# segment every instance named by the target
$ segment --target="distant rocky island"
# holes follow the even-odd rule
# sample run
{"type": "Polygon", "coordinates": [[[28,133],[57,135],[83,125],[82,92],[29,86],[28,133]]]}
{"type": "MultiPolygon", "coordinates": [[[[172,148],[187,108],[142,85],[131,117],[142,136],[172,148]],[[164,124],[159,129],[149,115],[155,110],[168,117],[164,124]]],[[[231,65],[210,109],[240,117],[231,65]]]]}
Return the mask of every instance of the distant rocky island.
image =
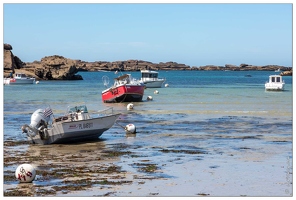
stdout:
{"type": "Polygon", "coordinates": [[[143,69],[157,70],[188,70],[211,71],[274,71],[280,69],[282,76],[292,76],[292,67],[288,67],[276,65],[255,66],[247,64],[242,64],[238,66],[229,64],[222,66],[209,65],[203,66],[191,66],[170,61],[171,62],[164,62],[156,63],[140,60],[132,60],[108,62],[104,61],[87,62],[80,60],[75,60],[56,55],[43,57],[40,61],[28,62],[22,62],[20,58],[12,54],[13,47],[9,44],[4,44],[4,77],[8,77],[11,72],[17,73],[15,72],[24,73],[35,78],[38,80],[83,80],[83,76],[76,74],[80,71],[88,71],[92,72],[97,71],[139,71],[143,69]]]}

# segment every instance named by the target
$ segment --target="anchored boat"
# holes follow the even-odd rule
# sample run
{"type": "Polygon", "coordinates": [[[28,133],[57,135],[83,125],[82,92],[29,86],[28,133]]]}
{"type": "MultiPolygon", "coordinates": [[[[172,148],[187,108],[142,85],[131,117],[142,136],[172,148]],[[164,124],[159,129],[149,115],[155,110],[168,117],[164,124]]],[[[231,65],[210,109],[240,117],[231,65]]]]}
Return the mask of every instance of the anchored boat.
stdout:
{"type": "Polygon", "coordinates": [[[284,80],[283,80],[281,75],[270,75],[269,77],[269,81],[265,83],[265,89],[267,90],[276,91],[280,91],[284,90],[285,83],[284,80]]]}
{"type": "MultiPolygon", "coordinates": [[[[140,80],[134,79],[130,74],[126,74],[121,76],[114,79],[114,85],[102,91],[102,99],[104,103],[109,103],[130,102],[141,102],[144,94],[145,86],[142,82],[138,81],[140,80]]],[[[107,86],[109,82],[108,76],[104,76],[103,79],[104,85],[107,86]]]]}
{"type": "Polygon", "coordinates": [[[96,140],[106,131],[112,127],[120,115],[120,113],[114,114],[113,112],[113,108],[109,108],[95,113],[99,116],[92,118],[89,114],[86,105],[80,105],[78,106],[68,107],[66,114],[62,116],[55,118],[51,109],[52,108],[39,109],[34,112],[31,117],[31,124],[29,125],[26,124],[21,127],[22,131],[27,135],[28,139],[32,141],[32,143],[42,144],[44,145],[58,143],[65,143],[80,142],[87,141],[96,140]]]}
{"type": "Polygon", "coordinates": [[[20,73],[16,73],[14,77],[6,78],[4,78],[4,83],[5,85],[10,84],[33,84],[35,80],[35,78],[29,77],[26,76],[26,74],[20,73]]]}
{"type": "Polygon", "coordinates": [[[148,88],[161,88],[163,83],[164,83],[166,79],[164,78],[158,78],[158,73],[157,71],[147,70],[141,70],[141,80],[145,85],[148,88]]]}

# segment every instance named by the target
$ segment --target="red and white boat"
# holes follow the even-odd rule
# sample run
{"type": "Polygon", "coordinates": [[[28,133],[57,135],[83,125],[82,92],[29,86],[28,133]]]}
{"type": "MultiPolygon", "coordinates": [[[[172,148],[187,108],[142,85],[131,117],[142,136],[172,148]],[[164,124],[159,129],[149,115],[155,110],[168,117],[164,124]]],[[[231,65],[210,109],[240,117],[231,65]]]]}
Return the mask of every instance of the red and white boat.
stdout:
{"type": "Polygon", "coordinates": [[[133,78],[130,74],[126,74],[121,76],[114,79],[114,84],[112,87],[105,89],[107,90],[102,91],[102,99],[104,103],[111,103],[130,102],[138,102],[142,101],[142,98],[144,94],[145,86],[143,83],[138,80],[133,78]]]}
{"type": "Polygon", "coordinates": [[[26,74],[20,73],[16,73],[14,77],[6,78],[4,78],[4,83],[5,85],[12,84],[33,84],[35,82],[35,78],[26,76],[26,74]]]}

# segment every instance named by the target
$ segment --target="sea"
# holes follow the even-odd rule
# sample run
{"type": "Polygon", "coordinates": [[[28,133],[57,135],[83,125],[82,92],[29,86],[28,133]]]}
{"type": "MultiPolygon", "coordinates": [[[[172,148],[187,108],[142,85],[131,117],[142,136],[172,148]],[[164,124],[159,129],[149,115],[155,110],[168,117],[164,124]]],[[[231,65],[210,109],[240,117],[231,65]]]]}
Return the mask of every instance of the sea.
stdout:
{"type": "MultiPolygon", "coordinates": [[[[48,107],[52,109],[55,116],[63,115],[69,105],[86,104],[90,113],[112,107],[114,111],[123,113],[116,124],[101,136],[105,143],[125,142],[126,136],[123,127],[128,124],[136,125],[137,135],[131,143],[143,145],[145,140],[146,149],[154,146],[171,148],[190,147],[197,145],[207,150],[210,156],[225,152],[244,150],[261,151],[262,155],[266,151],[269,156],[277,154],[283,164],[283,170],[286,169],[285,163],[292,160],[293,112],[293,95],[292,76],[284,76],[285,90],[276,92],[266,91],[264,85],[271,75],[279,73],[271,71],[159,71],[159,77],[167,79],[162,88],[146,88],[144,94],[142,102],[133,102],[135,108],[131,111],[127,110],[127,103],[103,103],[101,93],[106,87],[113,85],[113,79],[119,76],[122,72],[117,73],[100,71],[96,72],[78,72],[84,79],[77,81],[41,81],[37,84],[27,85],[3,85],[3,140],[23,141],[27,139],[20,129],[23,124],[30,124],[30,118],[33,112],[40,108],[44,109],[48,107]],[[238,138],[247,138],[251,139],[250,143],[238,143],[238,138]],[[276,151],[276,153],[266,150],[267,147],[276,151]],[[153,100],[148,100],[147,96],[152,96],[153,100]]],[[[270,195],[289,196],[291,191],[276,192],[273,186],[267,186],[271,191],[245,191],[250,195],[270,195]]],[[[227,189],[211,193],[215,195],[228,195],[227,189]]],[[[140,72],[123,72],[131,74],[133,78],[141,78],[140,72]]],[[[153,153],[147,150],[147,154],[153,157],[153,153]]]]}

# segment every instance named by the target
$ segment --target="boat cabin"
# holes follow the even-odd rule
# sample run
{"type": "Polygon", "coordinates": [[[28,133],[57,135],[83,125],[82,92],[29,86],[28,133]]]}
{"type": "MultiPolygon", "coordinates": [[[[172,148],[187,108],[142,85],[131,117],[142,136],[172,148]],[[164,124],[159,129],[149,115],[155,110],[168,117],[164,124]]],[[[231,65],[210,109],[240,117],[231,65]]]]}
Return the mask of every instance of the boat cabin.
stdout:
{"type": "Polygon", "coordinates": [[[270,75],[269,77],[269,81],[265,83],[265,89],[267,90],[271,90],[280,91],[284,90],[284,86],[285,84],[284,80],[283,80],[281,75],[270,75]]]}
{"type": "Polygon", "coordinates": [[[158,72],[154,71],[147,70],[143,70],[141,71],[142,77],[142,79],[147,79],[145,78],[153,79],[157,79],[158,77],[158,72]]]}
{"type": "Polygon", "coordinates": [[[27,74],[20,73],[16,73],[15,76],[15,78],[20,78],[24,79],[29,78],[25,75],[27,74]]]}

